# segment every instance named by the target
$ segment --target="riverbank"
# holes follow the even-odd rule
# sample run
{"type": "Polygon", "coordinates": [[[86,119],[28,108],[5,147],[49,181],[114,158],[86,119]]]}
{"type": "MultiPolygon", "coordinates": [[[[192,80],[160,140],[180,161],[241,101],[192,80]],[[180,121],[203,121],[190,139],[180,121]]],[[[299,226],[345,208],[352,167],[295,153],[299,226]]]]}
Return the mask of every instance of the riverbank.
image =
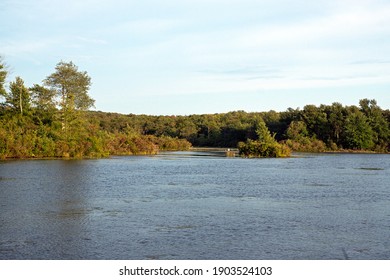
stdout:
{"type": "Polygon", "coordinates": [[[341,150],[331,151],[327,151],[321,152],[319,153],[334,154],[390,154],[389,152],[379,152],[367,150],[347,150],[343,149],[341,150]]]}
{"type": "MultiPolygon", "coordinates": [[[[26,157],[12,157],[0,158],[0,161],[17,160],[83,160],[104,158],[108,158],[118,156],[152,156],[160,154],[162,152],[188,151],[195,152],[202,152],[215,154],[222,157],[239,157],[239,151],[237,148],[205,147],[191,147],[187,149],[177,150],[178,149],[169,150],[163,150],[155,151],[152,153],[148,153],[144,152],[140,153],[119,153],[111,154],[106,156],[92,157],[72,157],[68,156],[48,157],[38,157],[34,156],[26,157]]],[[[314,152],[293,151],[291,156],[294,157],[294,154],[390,154],[390,153],[370,151],[364,150],[349,150],[344,149],[340,150],[332,151],[314,152]]]]}

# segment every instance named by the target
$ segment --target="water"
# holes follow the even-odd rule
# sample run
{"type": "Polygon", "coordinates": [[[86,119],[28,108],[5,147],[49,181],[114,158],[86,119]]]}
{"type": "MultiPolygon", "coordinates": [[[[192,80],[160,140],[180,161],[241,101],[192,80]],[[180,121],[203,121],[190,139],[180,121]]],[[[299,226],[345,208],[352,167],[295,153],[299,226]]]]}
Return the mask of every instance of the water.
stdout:
{"type": "Polygon", "coordinates": [[[390,259],[390,155],[348,154],[325,155],[311,154],[302,154],[286,159],[256,159],[224,158],[212,153],[198,152],[174,152],[152,157],[119,157],[95,160],[21,160],[0,162],[0,259],[390,259]]]}

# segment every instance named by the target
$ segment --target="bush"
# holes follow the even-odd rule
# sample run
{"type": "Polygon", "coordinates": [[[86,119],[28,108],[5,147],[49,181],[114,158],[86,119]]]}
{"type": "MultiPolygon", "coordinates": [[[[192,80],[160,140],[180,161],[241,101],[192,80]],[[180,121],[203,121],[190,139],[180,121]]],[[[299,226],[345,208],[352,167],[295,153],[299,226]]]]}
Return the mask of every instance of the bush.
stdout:
{"type": "Polygon", "coordinates": [[[249,139],[245,142],[239,142],[238,144],[239,154],[244,157],[286,157],[290,156],[291,151],[286,145],[278,143],[275,139],[274,135],[271,135],[263,120],[258,120],[256,132],[258,136],[258,140],[256,141],[249,139]]]}
{"type": "MultiPolygon", "coordinates": [[[[304,137],[302,137],[297,140],[293,140],[289,139],[285,142],[288,147],[292,150],[298,152],[323,152],[327,150],[327,148],[324,142],[320,140],[312,138],[304,137]]],[[[334,144],[333,147],[334,149],[334,144]]]]}
{"type": "Polygon", "coordinates": [[[268,143],[264,142],[256,141],[249,139],[245,142],[239,142],[238,147],[240,156],[251,158],[252,157],[286,157],[290,156],[291,152],[289,148],[285,145],[277,143],[276,141],[268,143]]]}

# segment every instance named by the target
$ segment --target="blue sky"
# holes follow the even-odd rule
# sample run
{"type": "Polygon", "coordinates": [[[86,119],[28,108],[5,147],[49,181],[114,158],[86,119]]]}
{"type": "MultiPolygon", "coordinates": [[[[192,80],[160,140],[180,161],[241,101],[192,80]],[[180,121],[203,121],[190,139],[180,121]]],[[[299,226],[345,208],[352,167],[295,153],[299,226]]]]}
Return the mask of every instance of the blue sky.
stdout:
{"type": "Polygon", "coordinates": [[[235,110],[256,111],[283,111],[290,107],[295,108],[310,104],[329,104],[339,102],[345,105],[356,105],[361,98],[376,99],[382,109],[390,109],[390,1],[328,0],[306,1],[268,0],[166,0],[162,1],[144,0],[140,1],[110,0],[30,0],[0,0],[0,54],[11,69],[9,81],[20,75],[28,86],[38,83],[53,72],[56,64],[61,61],[72,61],[83,71],[88,71],[93,83],[89,93],[96,101],[96,110],[112,112],[161,115],[180,115],[227,112],[235,110]]]}

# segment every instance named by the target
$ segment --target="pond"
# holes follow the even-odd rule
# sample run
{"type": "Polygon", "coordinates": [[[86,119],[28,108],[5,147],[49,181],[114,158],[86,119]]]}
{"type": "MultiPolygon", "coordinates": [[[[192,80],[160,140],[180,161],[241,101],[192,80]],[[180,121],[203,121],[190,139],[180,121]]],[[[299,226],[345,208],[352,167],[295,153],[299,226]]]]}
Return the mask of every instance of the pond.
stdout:
{"type": "Polygon", "coordinates": [[[219,259],[390,259],[390,155],[370,154],[295,154],[292,158],[278,159],[247,159],[222,157],[220,153],[191,151],[187,152],[169,152],[150,157],[142,156],[120,157],[92,160],[13,160],[0,162],[0,259],[140,259],[178,259],[182,260],[219,259]]]}

